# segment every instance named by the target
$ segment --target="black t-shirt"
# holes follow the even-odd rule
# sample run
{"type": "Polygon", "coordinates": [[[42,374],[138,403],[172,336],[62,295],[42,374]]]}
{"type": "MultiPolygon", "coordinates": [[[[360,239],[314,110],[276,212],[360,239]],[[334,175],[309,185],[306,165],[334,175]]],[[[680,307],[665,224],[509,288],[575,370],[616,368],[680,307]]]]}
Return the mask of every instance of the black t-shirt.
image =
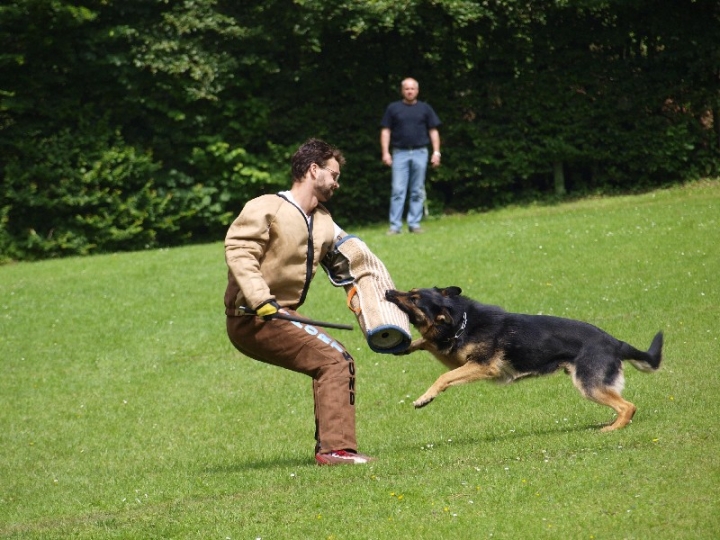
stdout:
{"type": "Polygon", "coordinates": [[[428,130],[439,126],[441,122],[435,112],[429,104],[419,101],[410,106],[401,100],[389,104],[382,118],[381,127],[391,129],[391,137],[390,146],[403,148],[427,146],[430,142],[428,130]]]}

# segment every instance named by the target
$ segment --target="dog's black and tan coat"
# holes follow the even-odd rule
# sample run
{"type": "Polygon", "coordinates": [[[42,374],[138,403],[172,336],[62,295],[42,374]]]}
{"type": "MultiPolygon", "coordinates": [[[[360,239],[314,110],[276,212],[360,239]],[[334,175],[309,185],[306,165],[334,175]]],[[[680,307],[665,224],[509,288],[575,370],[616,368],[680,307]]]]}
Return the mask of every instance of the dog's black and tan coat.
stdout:
{"type": "Polygon", "coordinates": [[[407,292],[392,290],[386,291],[386,298],[405,312],[422,337],[412,342],[406,353],[422,350],[429,352],[451,370],[439,377],[431,387],[413,403],[416,408],[424,407],[448,387],[485,379],[508,383],[523,377],[545,375],[563,368],[584,397],[614,409],[617,414],[616,420],[602,429],[608,431],[624,427],[630,422],[636,410],[636,406],[621,396],[624,384],[622,360],[629,360],[639,371],[650,372],[657,370],[661,363],[663,340],[662,332],[658,332],[647,352],[643,352],[588,323],[559,317],[510,313],[497,306],[485,305],[463,296],[459,287],[413,289],[407,292]]]}

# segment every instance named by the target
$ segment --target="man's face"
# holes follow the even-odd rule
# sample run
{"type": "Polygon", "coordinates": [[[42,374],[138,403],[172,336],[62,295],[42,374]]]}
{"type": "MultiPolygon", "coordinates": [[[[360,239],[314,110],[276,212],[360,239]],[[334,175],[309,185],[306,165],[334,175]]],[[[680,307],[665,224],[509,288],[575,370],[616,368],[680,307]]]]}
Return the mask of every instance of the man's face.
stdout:
{"type": "Polygon", "coordinates": [[[416,81],[409,80],[411,81],[404,81],[402,84],[401,90],[404,101],[408,103],[414,103],[417,99],[419,91],[418,85],[416,81]]]}
{"type": "Polygon", "coordinates": [[[336,159],[332,158],[323,166],[317,165],[318,169],[315,181],[315,194],[320,202],[325,202],[331,199],[335,190],[339,188],[339,183],[340,167],[336,159]]]}

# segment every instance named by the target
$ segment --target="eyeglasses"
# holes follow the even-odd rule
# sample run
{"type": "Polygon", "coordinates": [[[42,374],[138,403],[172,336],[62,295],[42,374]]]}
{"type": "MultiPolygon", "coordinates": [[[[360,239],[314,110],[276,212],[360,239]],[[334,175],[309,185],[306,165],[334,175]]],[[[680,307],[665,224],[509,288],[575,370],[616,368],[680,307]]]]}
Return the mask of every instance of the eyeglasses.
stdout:
{"type": "Polygon", "coordinates": [[[339,180],[340,176],[341,173],[328,168],[324,167],[318,165],[318,167],[331,173],[333,179],[336,184],[339,180]]]}

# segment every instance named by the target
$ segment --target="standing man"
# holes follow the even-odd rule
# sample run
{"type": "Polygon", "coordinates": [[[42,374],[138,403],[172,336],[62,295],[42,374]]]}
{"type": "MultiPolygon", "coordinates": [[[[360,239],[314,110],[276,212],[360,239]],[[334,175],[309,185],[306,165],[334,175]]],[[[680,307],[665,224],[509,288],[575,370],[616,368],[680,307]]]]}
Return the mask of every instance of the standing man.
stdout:
{"type": "Polygon", "coordinates": [[[390,224],[389,235],[400,234],[406,196],[409,187],[409,206],[407,218],[410,233],[421,233],[420,222],[423,215],[425,196],[425,178],[428,160],[428,145],[433,146],[430,162],[433,167],[439,167],[441,158],[439,132],[437,128],[441,123],[433,108],[426,103],[418,100],[419,88],[418,82],[410,77],[401,82],[402,100],[393,102],[387,107],[382,119],[380,140],[383,164],[392,167],[392,187],[389,217],[390,224]]]}
{"type": "Polygon", "coordinates": [[[310,139],[299,148],[292,158],[293,183],[289,191],[263,195],[248,201],[228,230],[225,241],[226,262],[229,270],[225,301],[228,334],[231,342],[243,354],[257,360],[304,374],[312,378],[315,408],[315,459],[319,465],[364,464],[374,459],[357,452],[355,425],[355,363],[348,351],[321,328],[274,318],[279,311],[293,316],[303,303],[319,263],[333,246],[336,238],[343,233],[322,203],[328,201],[339,187],[340,168],[346,161],[338,149],[320,140],[310,139]]]}

